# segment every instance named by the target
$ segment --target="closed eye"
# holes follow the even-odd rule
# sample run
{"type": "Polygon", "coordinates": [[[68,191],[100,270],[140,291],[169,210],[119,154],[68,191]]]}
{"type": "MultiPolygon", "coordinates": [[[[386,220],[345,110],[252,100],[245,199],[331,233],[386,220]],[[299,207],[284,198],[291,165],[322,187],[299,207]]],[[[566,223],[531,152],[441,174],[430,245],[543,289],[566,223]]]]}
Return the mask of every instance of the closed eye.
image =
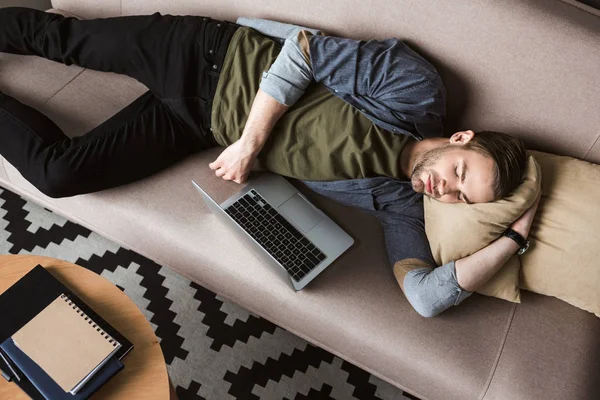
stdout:
{"type": "MultiPolygon", "coordinates": [[[[455,167],[455,174],[457,178],[460,178],[460,182],[463,183],[465,178],[465,172],[466,168],[465,167],[463,163],[462,173],[459,177],[458,171],[458,167],[455,167]]],[[[470,203],[462,193],[462,192],[459,191],[457,197],[458,200],[465,203],[470,204],[470,203]]]]}
{"type": "MultiPolygon", "coordinates": [[[[462,167],[461,182],[463,185],[466,178],[466,175],[467,167],[465,162],[463,161],[462,167]]],[[[466,204],[474,204],[464,195],[465,194],[461,192],[463,200],[466,204]]]]}

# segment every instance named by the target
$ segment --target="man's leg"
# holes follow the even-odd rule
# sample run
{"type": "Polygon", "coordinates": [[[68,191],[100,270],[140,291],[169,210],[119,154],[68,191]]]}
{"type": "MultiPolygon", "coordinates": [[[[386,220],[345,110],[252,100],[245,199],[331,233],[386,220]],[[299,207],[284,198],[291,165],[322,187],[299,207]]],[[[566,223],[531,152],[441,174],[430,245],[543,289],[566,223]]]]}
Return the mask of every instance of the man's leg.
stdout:
{"type": "Polygon", "coordinates": [[[157,13],[151,15],[129,16],[84,20],[22,7],[0,8],[0,52],[39,56],[69,65],[73,64],[98,71],[111,72],[127,75],[143,83],[159,98],[195,96],[206,80],[195,77],[200,76],[199,69],[206,68],[204,59],[198,50],[207,24],[213,21],[206,17],[161,15],[157,13]]]}
{"type": "Polygon", "coordinates": [[[0,51],[41,56],[67,64],[76,64],[89,69],[126,74],[145,84],[151,90],[102,125],[81,137],[68,139],[53,122],[32,108],[0,93],[0,153],[40,190],[54,198],[96,191],[127,183],[149,175],[198,150],[217,145],[209,130],[211,105],[220,70],[214,55],[224,58],[226,44],[233,34],[235,26],[205,17],[159,15],[120,17],[84,21],[24,8],[0,8],[0,51]]]}
{"type": "Polygon", "coordinates": [[[214,139],[197,135],[183,125],[163,103],[149,92],[143,95],[110,119],[83,136],[70,139],[49,119],[37,111],[0,92],[0,153],[30,182],[49,197],[63,197],[103,190],[134,181],[155,173],[192,153],[215,145],[214,139]]]}

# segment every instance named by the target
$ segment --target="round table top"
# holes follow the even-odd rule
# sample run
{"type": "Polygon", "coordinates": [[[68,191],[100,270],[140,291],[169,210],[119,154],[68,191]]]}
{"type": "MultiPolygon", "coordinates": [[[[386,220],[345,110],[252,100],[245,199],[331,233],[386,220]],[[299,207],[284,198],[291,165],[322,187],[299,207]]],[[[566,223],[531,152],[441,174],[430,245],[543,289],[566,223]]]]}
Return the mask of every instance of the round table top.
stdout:
{"type": "MultiPolygon", "coordinates": [[[[53,258],[29,255],[0,255],[0,295],[38,264],[46,268],[56,278],[71,290],[105,320],[134,344],[134,349],[123,358],[124,368],[104,385],[92,398],[113,399],[170,399],[170,386],[166,366],[161,348],[151,326],[137,306],[117,287],[104,278],[89,270],[71,263],[53,258]]],[[[10,399],[17,400],[30,398],[15,384],[7,382],[0,377],[0,399],[10,399]]]]}

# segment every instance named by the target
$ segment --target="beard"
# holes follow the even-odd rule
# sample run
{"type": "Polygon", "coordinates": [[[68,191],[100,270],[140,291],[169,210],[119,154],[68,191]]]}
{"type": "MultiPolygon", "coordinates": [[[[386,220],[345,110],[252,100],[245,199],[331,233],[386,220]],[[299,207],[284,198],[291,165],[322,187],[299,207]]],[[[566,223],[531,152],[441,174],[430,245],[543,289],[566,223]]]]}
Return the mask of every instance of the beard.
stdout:
{"type": "Polygon", "coordinates": [[[425,152],[420,155],[420,158],[416,164],[411,175],[411,183],[413,190],[419,193],[426,193],[425,189],[426,181],[423,181],[421,176],[425,172],[430,173],[432,180],[432,189],[435,194],[435,188],[434,184],[439,181],[437,172],[431,168],[438,162],[442,155],[451,150],[450,145],[446,145],[446,146],[435,148],[425,152]]]}

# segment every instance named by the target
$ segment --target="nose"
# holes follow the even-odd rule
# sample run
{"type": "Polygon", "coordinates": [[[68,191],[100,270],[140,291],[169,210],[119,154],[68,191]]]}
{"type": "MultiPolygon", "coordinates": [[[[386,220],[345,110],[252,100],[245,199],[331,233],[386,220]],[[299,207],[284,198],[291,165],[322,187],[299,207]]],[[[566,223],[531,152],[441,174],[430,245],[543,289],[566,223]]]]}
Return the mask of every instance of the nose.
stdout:
{"type": "Polygon", "coordinates": [[[440,179],[440,182],[439,180],[437,191],[440,197],[445,195],[447,192],[447,183],[445,179],[440,179]]]}
{"type": "Polygon", "coordinates": [[[437,191],[440,197],[457,191],[449,186],[448,183],[445,179],[440,179],[438,186],[437,191]]]}

